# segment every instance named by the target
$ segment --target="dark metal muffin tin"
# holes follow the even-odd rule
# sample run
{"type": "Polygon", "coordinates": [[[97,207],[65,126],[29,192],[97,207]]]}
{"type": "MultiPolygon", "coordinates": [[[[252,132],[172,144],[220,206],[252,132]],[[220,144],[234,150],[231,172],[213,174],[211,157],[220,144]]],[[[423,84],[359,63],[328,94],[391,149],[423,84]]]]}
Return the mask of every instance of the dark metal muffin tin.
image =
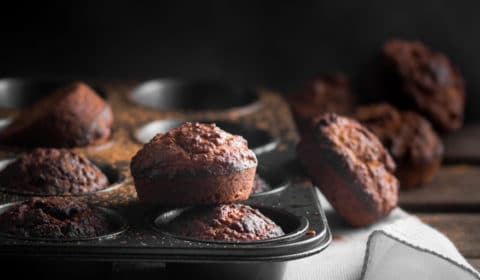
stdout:
{"type": "MultiPolygon", "coordinates": [[[[74,272],[79,262],[113,263],[115,268],[120,271],[129,264],[139,264],[152,263],[165,268],[170,277],[234,279],[281,279],[288,261],[309,256],[322,250],[331,242],[331,235],[320,203],[311,185],[292,182],[292,148],[290,136],[285,134],[292,130],[285,126],[290,121],[283,121],[281,117],[288,116],[288,112],[273,95],[263,93],[261,101],[257,92],[219,83],[162,79],[134,85],[128,84],[101,84],[114,113],[114,133],[109,146],[101,150],[84,147],[73,149],[85,154],[96,163],[105,163],[127,179],[123,185],[113,190],[77,197],[97,206],[107,207],[119,213],[128,223],[128,230],[110,239],[97,239],[85,241],[63,242],[0,238],[0,263],[13,269],[26,261],[43,262],[39,269],[44,273],[56,270],[58,266],[70,265],[74,272]],[[246,242],[227,242],[190,240],[164,232],[159,223],[162,218],[174,216],[181,209],[152,209],[136,201],[135,190],[129,172],[130,159],[140,147],[140,143],[134,137],[145,124],[158,128],[158,124],[154,120],[165,120],[170,127],[178,125],[179,120],[212,120],[225,130],[245,136],[253,147],[258,140],[258,147],[270,146],[261,152],[257,151],[258,173],[273,189],[265,192],[251,195],[250,199],[244,202],[260,210],[284,229],[288,235],[283,237],[260,241],[246,242]],[[233,113],[232,118],[226,119],[225,111],[233,113]],[[269,131],[257,130],[252,127],[265,127],[269,131]],[[132,107],[132,100],[141,105],[132,107]],[[260,106],[264,106],[262,110],[254,110],[260,106]]],[[[29,104],[34,101],[6,101],[2,105],[0,97],[0,112],[7,118],[15,116],[11,111],[29,104]]],[[[6,203],[23,200],[29,197],[0,192],[0,203],[6,203]]],[[[11,158],[18,156],[18,149],[0,146],[0,158],[11,158]]],[[[32,93],[23,96],[38,96],[32,93]]]]}
{"type": "MultiPolygon", "coordinates": [[[[283,237],[268,240],[247,242],[194,241],[164,233],[158,226],[159,219],[165,219],[166,213],[172,213],[179,210],[171,209],[146,209],[140,204],[134,204],[124,207],[115,208],[129,221],[129,230],[113,239],[84,241],[68,243],[5,238],[0,238],[0,257],[64,259],[72,260],[107,261],[117,262],[122,261],[162,262],[167,263],[167,270],[171,262],[176,264],[171,267],[178,267],[179,263],[186,263],[186,269],[190,269],[188,263],[222,263],[215,268],[215,272],[222,276],[230,271],[223,268],[234,265],[239,266],[245,264],[254,269],[253,263],[263,268],[268,262],[271,273],[275,274],[278,269],[283,270],[286,261],[306,257],[321,251],[329,244],[331,238],[326,219],[317,196],[310,185],[294,184],[281,191],[273,194],[259,197],[254,197],[245,202],[261,210],[267,216],[284,228],[287,235],[283,237]]],[[[237,279],[234,274],[230,279],[237,279]]]]}

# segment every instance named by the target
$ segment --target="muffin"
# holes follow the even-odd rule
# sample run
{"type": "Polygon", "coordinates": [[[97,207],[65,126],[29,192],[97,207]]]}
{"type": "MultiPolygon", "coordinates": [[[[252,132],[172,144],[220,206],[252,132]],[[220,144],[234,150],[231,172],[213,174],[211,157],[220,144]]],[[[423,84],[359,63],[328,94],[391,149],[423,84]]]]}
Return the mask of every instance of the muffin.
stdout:
{"type": "Polygon", "coordinates": [[[0,173],[0,188],[4,190],[19,193],[39,195],[74,195],[97,191],[105,188],[109,185],[109,181],[106,175],[96,166],[83,156],[67,150],[50,148],[51,149],[36,149],[30,153],[24,154],[5,167],[0,173]]]}
{"type": "Polygon", "coordinates": [[[113,116],[110,106],[87,85],[81,82],[75,82],[57,90],[25,110],[6,128],[0,134],[0,143],[7,145],[11,145],[27,147],[58,147],[56,148],[84,146],[104,143],[110,136],[113,116]]]}
{"type": "Polygon", "coordinates": [[[206,204],[229,203],[234,201],[247,199],[252,191],[257,164],[256,156],[248,147],[246,140],[240,136],[232,135],[220,129],[214,124],[206,124],[188,122],[163,134],[158,134],[148,143],[144,145],[132,159],[131,164],[131,171],[139,199],[143,202],[167,206],[176,206],[206,204]]]}
{"type": "Polygon", "coordinates": [[[446,55],[431,50],[420,42],[413,42],[394,39],[386,42],[383,47],[377,61],[371,83],[375,86],[371,89],[382,99],[390,102],[400,108],[419,112],[432,122],[436,128],[443,132],[450,132],[458,129],[462,126],[464,113],[465,93],[464,81],[460,73],[452,64],[446,55]]]}
{"type": "Polygon", "coordinates": [[[303,138],[297,147],[297,157],[306,168],[314,184],[319,188],[335,209],[338,214],[350,224],[354,226],[365,226],[373,223],[386,216],[397,205],[399,184],[394,174],[395,164],[392,158],[375,135],[355,120],[339,116],[333,113],[326,113],[319,118],[312,132],[312,137],[303,138]]]}
{"type": "Polygon", "coordinates": [[[203,207],[189,210],[183,213],[167,225],[167,231],[180,236],[196,239],[205,240],[232,241],[249,241],[269,239],[285,235],[282,229],[270,219],[262,214],[259,210],[255,209],[250,206],[241,204],[224,204],[220,205],[203,207]]]}
{"type": "Polygon", "coordinates": [[[413,188],[430,181],[438,170],[440,166],[443,153],[443,145],[439,137],[432,128],[429,122],[415,112],[407,111],[399,111],[391,105],[384,103],[359,107],[355,113],[355,117],[375,134],[389,151],[397,164],[396,175],[399,179],[401,188],[406,189],[413,188]]]}
{"type": "Polygon", "coordinates": [[[298,129],[301,134],[307,133],[311,130],[314,123],[314,118],[326,112],[332,112],[340,114],[348,114],[353,111],[354,99],[351,92],[349,78],[343,74],[335,74],[333,75],[326,75],[320,76],[306,84],[303,89],[288,96],[287,101],[289,104],[298,129]]]}
{"type": "Polygon", "coordinates": [[[0,231],[4,233],[27,238],[77,239],[97,237],[109,233],[113,227],[103,212],[93,208],[89,208],[87,204],[77,201],[60,197],[50,197],[48,198],[34,198],[11,207],[0,215],[0,231]]]}

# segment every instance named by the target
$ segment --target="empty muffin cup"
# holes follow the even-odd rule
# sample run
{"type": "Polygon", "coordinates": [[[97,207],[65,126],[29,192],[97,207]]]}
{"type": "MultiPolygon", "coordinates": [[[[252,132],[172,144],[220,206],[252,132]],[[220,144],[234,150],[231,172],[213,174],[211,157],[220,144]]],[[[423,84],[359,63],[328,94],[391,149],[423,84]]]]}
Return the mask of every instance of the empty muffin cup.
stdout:
{"type": "MultiPolygon", "coordinates": [[[[72,193],[64,192],[66,193],[50,193],[39,190],[37,191],[14,189],[0,185],[0,192],[15,194],[19,195],[36,196],[79,196],[95,194],[103,193],[112,191],[120,187],[124,184],[126,178],[124,174],[119,170],[110,165],[111,164],[97,162],[94,160],[90,160],[93,164],[99,168],[108,179],[109,185],[102,189],[90,192],[72,193]]],[[[0,160],[0,172],[6,168],[9,164],[13,163],[17,159],[11,158],[7,159],[0,160]]]]}
{"type": "Polygon", "coordinates": [[[134,136],[137,141],[143,144],[149,142],[157,133],[164,133],[174,128],[178,127],[182,124],[188,121],[194,122],[196,121],[204,123],[215,123],[218,127],[227,132],[235,135],[239,135],[245,138],[248,142],[249,148],[254,151],[255,154],[262,154],[274,150],[278,145],[278,140],[271,136],[269,132],[240,123],[227,121],[199,120],[177,119],[167,119],[165,120],[158,120],[145,124],[134,132],[134,136]]]}
{"type": "MultiPolygon", "coordinates": [[[[37,241],[54,242],[62,242],[83,241],[98,240],[111,239],[117,237],[128,229],[128,223],[126,219],[120,214],[115,210],[103,207],[95,206],[91,208],[97,213],[103,216],[109,224],[109,230],[104,234],[99,235],[90,237],[67,237],[63,238],[47,237],[41,237],[20,235],[20,233],[16,234],[8,231],[0,230],[0,237],[16,239],[37,241]]],[[[13,207],[24,202],[14,202],[0,205],[0,215],[1,215],[13,207]]]]}
{"type": "Polygon", "coordinates": [[[142,106],[162,111],[197,111],[230,110],[240,114],[247,114],[252,112],[259,108],[260,104],[259,96],[255,90],[218,81],[204,80],[161,79],[147,81],[135,88],[129,96],[130,100],[142,106]]]}
{"type": "Polygon", "coordinates": [[[192,211],[200,211],[211,206],[181,208],[160,212],[157,216],[153,218],[152,226],[154,230],[170,237],[184,240],[204,242],[230,244],[260,244],[265,243],[280,242],[292,239],[304,235],[309,225],[308,219],[304,217],[298,217],[284,210],[272,208],[272,207],[259,206],[259,207],[252,205],[252,208],[258,210],[282,229],[284,234],[276,237],[257,240],[243,240],[227,241],[215,239],[200,239],[188,236],[181,235],[171,231],[171,225],[177,222],[178,219],[185,215],[192,213],[192,211]]]}
{"type": "MultiPolygon", "coordinates": [[[[67,84],[71,80],[45,79],[31,79],[9,78],[0,79],[0,108],[7,109],[22,109],[28,107],[59,88],[67,84]]],[[[101,97],[105,98],[104,92],[94,87],[96,91],[101,97]]]]}

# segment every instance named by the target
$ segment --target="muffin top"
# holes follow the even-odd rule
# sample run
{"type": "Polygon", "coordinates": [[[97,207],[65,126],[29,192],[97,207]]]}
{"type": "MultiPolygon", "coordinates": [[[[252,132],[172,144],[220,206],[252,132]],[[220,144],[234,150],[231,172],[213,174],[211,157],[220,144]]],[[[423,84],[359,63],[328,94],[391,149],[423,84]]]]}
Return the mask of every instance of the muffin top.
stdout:
{"type": "Polygon", "coordinates": [[[94,237],[106,234],[111,230],[112,226],[105,215],[98,210],[91,208],[85,203],[70,199],[61,197],[50,197],[46,198],[33,198],[22,203],[13,206],[0,215],[0,231],[10,234],[22,237],[51,238],[65,239],[74,238],[87,238],[94,237]]]}
{"type": "Polygon", "coordinates": [[[343,172],[342,176],[349,179],[358,190],[369,194],[379,207],[385,209],[391,209],[396,203],[396,197],[398,190],[398,181],[393,174],[395,170],[396,166],[393,160],[377,137],[365,127],[353,119],[342,117],[332,113],[327,113],[318,118],[312,138],[306,141],[312,141],[322,150],[319,156],[324,160],[339,167],[340,172],[343,172]]]}
{"type": "Polygon", "coordinates": [[[420,42],[415,41],[411,42],[395,39],[386,42],[383,47],[382,51],[382,55],[388,67],[391,67],[397,78],[400,83],[401,91],[409,97],[414,103],[422,114],[424,114],[430,119],[440,128],[447,131],[458,129],[461,125],[463,121],[464,99],[464,81],[460,73],[451,63],[447,56],[441,53],[432,51],[426,46],[420,42]]]}
{"type": "Polygon", "coordinates": [[[0,134],[0,142],[10,145],[33,147],[55,147],[57,148],[83,146],[94,144],[101,143],[107,140],[111,133],[111,127],[113,120],[113,114],[110,107],[93,89],[83,82],[73,82],[56,90],[30,107],[26,109],[6,128],[0,134]]]}
{"type": "Polygon", "coordinates": [[[267,239],[277,237],[284,235],[283,230],[270,219],[262,214],[259,210],[253,208],[247,205],[239,204],[224,204],[211,207],[194,208],[183,213],[167,225],[167,230],[172,233],[186,237],[203,240],[236,241],[249,241],[267,239]]]}
{"type": "Polygon", "coordinates": [[[168,177],[179,176],[193,176],[205,174],[223,175],[257,166],[257,160],[255,154],[248,147],[247,142],[243,137],[230,134],[220,129],[214,124],[205,124],[194,122],[186,122],[179,127],[171,130],[163,134],[158,134],[146,144],[143,147],[132,159],[131,165],[132,173],[147,176],[164,176],[168,177]]]}
{"type": "Polygon", "coordinates": [[[443,152],[443,145],[439,137],[432,128],[429,122],[418,114],[410,111],[400,111],[386,103],[379,103],[360,107],[355,111],[355,116],[358,120],[369,128],[378,137],[391,153],[397,162],[407,161],[417,163],[427,163],[441,156],[443,152]]]}
{"type": "Polygon", "coordinates": [[[42,195],[55,195],[78,194],[97,191],[107,187],[109,183],[107,176],[96,166],[89,161],[86,157],[64,149],[36,149],[30,153],[24,154],[20,156],[0,172],[0,188],[15,192],[42,195]]]}
{"type": "Polygon", "coordinates": [[[304,118],[310,118],[326,112],[334,112],[340,114],[345,114],[350,113],[353,107],[353,97],[350,90],[350,85],[348,77],[343,74],[336,74],[332,75],[322,75],[307,83],[302,90],[292,94],[287,98],[296,113],[301,115],[304,118]]]}

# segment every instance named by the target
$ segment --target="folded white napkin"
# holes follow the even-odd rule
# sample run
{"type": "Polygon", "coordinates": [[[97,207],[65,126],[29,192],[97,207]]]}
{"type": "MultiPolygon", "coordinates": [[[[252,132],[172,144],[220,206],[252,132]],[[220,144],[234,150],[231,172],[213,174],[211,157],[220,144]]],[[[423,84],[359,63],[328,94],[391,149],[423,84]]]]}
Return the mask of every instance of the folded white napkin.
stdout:
{"type": "Polygon", "coordinates": [[[372,280],[383,279],[381,280],[400,279],[414,280],[421,279],[480,279],[480,275],[461,255],[452,243],[441,233],[400,209],[396,209],[384,220],[368,228],[353,229],[342,222],[322,195],[318,193],[327,215],[328,222],[334,236],[334,240],[326,250],[314,256],[299,260],[290,262],[287,267],[285,280],[307,279],[372,280]]]}

